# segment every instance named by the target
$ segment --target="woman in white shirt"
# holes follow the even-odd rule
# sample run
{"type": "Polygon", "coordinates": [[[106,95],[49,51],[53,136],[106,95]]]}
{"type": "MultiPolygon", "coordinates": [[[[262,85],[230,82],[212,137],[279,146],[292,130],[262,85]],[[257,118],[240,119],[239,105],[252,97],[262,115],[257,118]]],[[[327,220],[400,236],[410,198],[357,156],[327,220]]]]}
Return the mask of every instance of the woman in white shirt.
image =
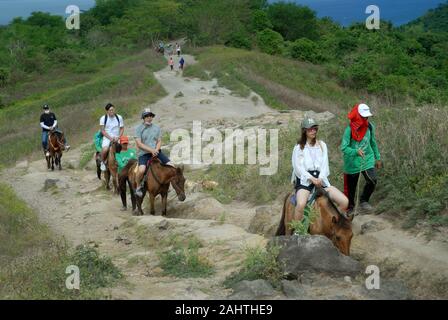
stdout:
{"type": "Polygon", "coordinates": [[[295,185],[297,204],[294,219],[300,221],[303,219],[304,210],[310,195],[315,187],[322,187],[329,192],[330,197],[338,207],[341,212],[346,212],[349,202],[347,197],[340,191],[336,188],[330,185],[328,178],[330,174],[328,156],[328,150],[326,145],[322,140],[317,140],[318,124],[313,118],[305,118],[302,122],[302,133],[300,139],[294,149],[292,157],[293,172],[292,177],[292,181],[295,185]]]}

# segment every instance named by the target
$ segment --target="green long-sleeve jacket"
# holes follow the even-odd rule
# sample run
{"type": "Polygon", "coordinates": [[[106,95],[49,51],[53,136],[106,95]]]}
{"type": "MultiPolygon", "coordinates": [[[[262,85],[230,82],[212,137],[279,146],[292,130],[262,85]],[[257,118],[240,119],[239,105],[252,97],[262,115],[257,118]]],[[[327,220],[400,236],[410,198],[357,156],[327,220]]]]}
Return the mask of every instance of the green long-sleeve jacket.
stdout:
{"type": "Polygon", "coordinates": [[[351,130],[350,125],[346,128],[342,139],[341,150],[343,152],[344,164],[344,172],[348,174],[355,174],[375,167],[375,161],[381,159],[377,144],[375,137],[375,126],[371,123],[371,128],[368,129],[364,137],[360,142],[356,141],[351,138],[351,130]],[[365,155],[364,159],[360,156],[357,153],[359,149],[363,149],[365,155]]]}

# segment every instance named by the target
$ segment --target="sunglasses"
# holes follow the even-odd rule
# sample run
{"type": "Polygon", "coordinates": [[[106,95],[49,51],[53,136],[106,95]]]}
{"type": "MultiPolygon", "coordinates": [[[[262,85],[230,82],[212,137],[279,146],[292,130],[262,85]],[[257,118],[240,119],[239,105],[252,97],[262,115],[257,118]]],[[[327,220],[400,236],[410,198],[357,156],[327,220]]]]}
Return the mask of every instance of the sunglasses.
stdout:
{"type": "Polygon", "coordinates": [[[317,132],[318,131],[318,127],[310,127],[312,128],[308,128],[307,131],[316,131],[317,132]]]}

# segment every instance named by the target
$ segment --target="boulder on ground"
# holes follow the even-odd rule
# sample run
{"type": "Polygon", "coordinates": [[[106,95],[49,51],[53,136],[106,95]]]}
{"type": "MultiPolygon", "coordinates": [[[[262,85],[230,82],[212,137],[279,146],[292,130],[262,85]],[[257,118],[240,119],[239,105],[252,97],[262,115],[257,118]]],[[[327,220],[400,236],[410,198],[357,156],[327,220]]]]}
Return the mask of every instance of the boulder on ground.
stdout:
{"type": "Polygon", "coordinates": [[[361,272],[361,267],[358,261],[342,254],[338,250],[329,239],[324,236],[316,235],[308,235],[304,236],[286,236],[276,237],[271,240],[269,244],[280,246],[280,250],[278,259],[285,274],[290,278],[297,278],[297,275],[305,271],[322,272],[330,274],[355,275],[361,272]]]}
{"type": "Polygon", "coordinates": [[[249,281],[245,280],[237,283],[232,287],[233,293],[227,298],[234,300],[255,300],[272,296],[276,294],[276,293],[272,286],[268,282],[264,280],[258,279],[259,280],[249,281]]]}
{"type": "Polygon", "coordinates": [[[280,218],[280,209],[272,206],[263,206],[258,208],[257,207],[255,214],[251,220],[249,226],[248,231],[257,234],[261,234],[267,237],[272,237],[275,233],[279,224],[280,218]]]}

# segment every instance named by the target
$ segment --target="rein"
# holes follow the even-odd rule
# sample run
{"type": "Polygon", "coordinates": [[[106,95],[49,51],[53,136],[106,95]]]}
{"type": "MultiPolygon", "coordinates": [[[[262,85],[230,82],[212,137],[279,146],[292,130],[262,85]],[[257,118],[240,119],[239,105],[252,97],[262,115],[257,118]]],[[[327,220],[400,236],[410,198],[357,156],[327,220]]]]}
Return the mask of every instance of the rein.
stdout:
{"type": "Polygon", "coordinates": [[[56,135],[56,138],[57,144],[60,146],[56,147],[55,147],[52,142],[51,137],[54,134],[50,132],[50,134],[48,135],[50,135],[49,139],[48,139],[52,148],[56,151],[58,151],[60,147],[61,149],[63,145],[60,141],[56,135]]]}

